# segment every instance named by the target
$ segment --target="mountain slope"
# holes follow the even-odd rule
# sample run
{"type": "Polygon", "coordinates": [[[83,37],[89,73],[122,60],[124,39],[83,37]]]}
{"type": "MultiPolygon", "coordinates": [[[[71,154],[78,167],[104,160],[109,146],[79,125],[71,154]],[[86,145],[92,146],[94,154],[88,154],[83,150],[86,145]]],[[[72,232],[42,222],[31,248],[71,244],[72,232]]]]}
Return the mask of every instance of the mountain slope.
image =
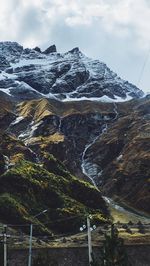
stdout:
{"type": "Polygon", "coordinates": [[[71,172],[81,176],[81,161],[82,153],[86,144],[101,132],[105,123],[112,123],[115,116],[114,104],[88,101],[81,102],[59,102],[55,100],[45,99],[39,100],[27,101],[18,105],[16,117],[9,127],[9,131],[21,139],[32,149],[40,154],[41,150],[48,151],[52,153],[68,167],[71,172]]]}
{"type": "MultiPolygon", "coordinates": [[[[62,164],[51,155],[47,153],[44,153],[39,164],[30,161],[34,159],[30,157],[32,153],[26,147],[26,153],[24,153],[24,144],[18,143],[20,150],[16,150],[17,142],[18,141],[6,136],[2,138],[5,146],[7,137],[7,147],[12,150],[5,150],[3,145],[1,145],[1,166],[3,174],[0,175],[0,212],[1,222],[14,225],[23,224],[27,224],[31,222],[38,224],[34,233],[50,233],[48,234],[59,232],[63,233],[68,232],[78,232],[81,224],[85,222],[86,216],[90,213],[93,217],[93,222],[97,224],[103,223],[109,221],[109,214],[105,203],[99,191],[88,183],[81,181],[77,178],[71,175],[62,164]],[[45,216],[39,220],[32,217],[36,214],[40,212],[44,209],[48,210],[45,216]],[[8,155],[3,156],[4,153],[8,155]],[[16,142],[14,146],[14,141],[16,142]]],[[[23,230],[28,230],[28,226],[21,228],[23,230]]]]}
{"type": "Polygon", "coordinates": [[[97,171],[101,170],[101,174],[99,178],[97,176],[97,181],[104,193],[114,198],[119,198],[121,202],[125,202],[129,205],[146,212],[150,213],[149,203],[150,201],[150,189],[149,185],[150,171],[149,167],[150,161],[150,102],[149,98],[144,98],[146,99],[135,101],[118,106],[118,113],[120,110],[120,117],[110,126],[105,134],[95,142],[95,143],[88,151],[86,155],[87,157],[87,161],[91,161],[91,165],[97,165],[97,171]],[[123,115],[124,111],[126,114],[123,115]]]}
{"type": "Polygon", "coordinates": [[[38,48],[32,49],[25,49],[17,43],[3,42],[0,46],[0,172],[0,210],[1,222],[11,223],[20,223],[38,222],[38,233],[46,232],[50,234],[54,232],[77,232],[88,213],[92,214],[94,223],[109,222],[110,216],[106,202],[110,202],[107,197],[111,197],[139,210],[149,213],[149,180],[150,176],[149,167],[150,159],[149,154],[150,148],[149,141],[150,131],[149,127],[150,105],[149,97],[144,97],[143,92],[131,84],[121,79],[102,62],[90,59],[84,55],[76,48],[64,54],[59,54],[54,45],[43,52],[38,48]],[[46,208],[50,211],[39,221],[33,219],[33,215],[46,208]],[[76,216],[75,220],[70,220],[72,216],[76,216]]]}
{"type": "Polygon", "coordinates": [[[29,147],[40,156],[44,152],[49,152],[63,162],[71,172],[86,180],[90,180],[82,173],[83,162],[87,173],[93,178],[103,191],[107,195],[114,197],[119,196],[123,200],[130,205],[149,213],[149,189],[148,182],[150,174],[149,171],[149,154],[150,148],[149,143],[150,130],[149,126],[150,102],[148,97],[119,104],[85,101],[81,102],[60,102],[53,100],[44,99],[24,102],[18,105],[18,117],[22,117],[21,121],[16,117],[8,129],[21,139],[26,143],[26,147],[29,147]],[[18,120],[18,123],[13,122],[18,120]]]}

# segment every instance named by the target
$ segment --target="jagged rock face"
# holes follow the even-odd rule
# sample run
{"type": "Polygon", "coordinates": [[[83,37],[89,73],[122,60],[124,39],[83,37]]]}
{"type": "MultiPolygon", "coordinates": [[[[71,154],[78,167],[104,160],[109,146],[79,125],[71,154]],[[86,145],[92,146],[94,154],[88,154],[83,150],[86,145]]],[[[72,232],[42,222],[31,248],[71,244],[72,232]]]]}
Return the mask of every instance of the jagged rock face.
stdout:
{"type": "Polygon", "coordinates": [[[121,79],[103,63],[97,60],[93,60],[87,57],[80,52],[79,48],[75,48],[68,52],[69,53],[61,54],[57,53],[55,45],[51,46],[42,53],[40,48],[30,49],[23,49],[23,47],[16,43],[6,42],[2,42],[0,45],[0,58],[2,71],[0,75],[0,89],[17,100],[35,99],[41,97],[55,98],[63,101],[67,101],[75,99],[77,100],[86,99],[95,99],[103,101],[123,101],[131,98],[142,96],[143,93],[135,86],[121,79]]]}

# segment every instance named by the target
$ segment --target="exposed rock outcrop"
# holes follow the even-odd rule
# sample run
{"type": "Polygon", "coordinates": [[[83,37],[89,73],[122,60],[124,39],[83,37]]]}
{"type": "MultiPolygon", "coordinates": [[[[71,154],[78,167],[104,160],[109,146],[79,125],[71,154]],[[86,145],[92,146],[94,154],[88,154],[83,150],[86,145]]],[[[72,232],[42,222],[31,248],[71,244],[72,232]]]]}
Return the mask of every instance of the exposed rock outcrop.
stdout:
{"type": "Polygon", "coordinates": [[[56,53],[57,51],[56,46],[54,45],[50,46],[49,46],[43,53],[47,55],[52,53],[56,53]]]}

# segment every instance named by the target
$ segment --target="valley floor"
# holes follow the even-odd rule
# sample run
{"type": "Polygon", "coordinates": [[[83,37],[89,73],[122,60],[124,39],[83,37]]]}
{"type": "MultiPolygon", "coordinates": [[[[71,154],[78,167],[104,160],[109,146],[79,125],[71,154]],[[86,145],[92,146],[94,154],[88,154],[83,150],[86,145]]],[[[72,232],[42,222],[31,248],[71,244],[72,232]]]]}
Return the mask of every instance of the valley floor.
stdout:
{"type": "Polygon", "coordinates": [[[108,203],[108,207],[109,209],[114,222],[115,223],[119,222],[122,223],[127,223],[131,221],[132,223],[136,223],[140,221],[141,222],[144,224],[150,224],[150,217],[147,215],[139,211],[138,211],[131,207],[126,204],[125,202],[121,201],[121,203],[119,203],[109,198],[105,197],[104,197],[107,203],[108,203]]]}

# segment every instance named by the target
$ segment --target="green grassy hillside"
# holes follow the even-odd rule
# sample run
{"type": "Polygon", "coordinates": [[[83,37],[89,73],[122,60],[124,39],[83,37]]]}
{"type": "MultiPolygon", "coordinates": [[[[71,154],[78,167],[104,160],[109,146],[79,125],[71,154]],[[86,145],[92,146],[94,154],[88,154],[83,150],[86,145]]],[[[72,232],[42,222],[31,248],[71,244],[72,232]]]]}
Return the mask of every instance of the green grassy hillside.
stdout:
{"type": "Polygon", "coordinates": [[[0,212],[1,222],[5,223],[18,224],[30,223],[31,222],[39,224],[36,228],[36,232],[40,233],[43,232],[78,232],[86,217],[89,213],[93,215],[93,222],[98,224],[108,221],[108,211],[99,191],[90,184],[84,181],[81,181],[69,173],[62,164],[51,155],[47,154],[43,154],[43,161],[40,165],[29,161],[23,160],[18,161],[12,168],[0,176],[0,212]],[[38,219],[33,218],[34,215],[45,209],[49,209],[47,213],[43,215],[38,219]]]}

